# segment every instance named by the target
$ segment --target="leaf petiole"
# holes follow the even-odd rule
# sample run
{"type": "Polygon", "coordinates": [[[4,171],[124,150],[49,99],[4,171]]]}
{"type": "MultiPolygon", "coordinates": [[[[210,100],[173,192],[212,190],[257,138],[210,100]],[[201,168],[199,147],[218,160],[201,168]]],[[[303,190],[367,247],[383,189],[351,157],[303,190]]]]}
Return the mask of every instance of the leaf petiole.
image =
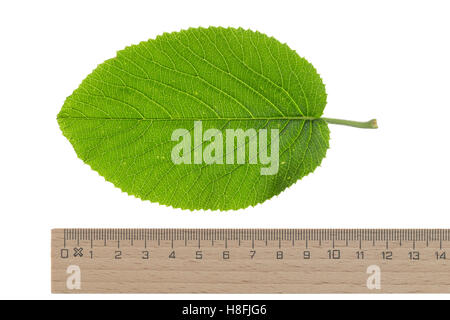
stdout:
{"type": "Polygon", "coordinates": [[[344,125],[358,128],[369,129],[376,129],[378,128],[377,121],[376,119],[373,119],[366,122],[362,122],[356,121],[337,119],[331,118],[321,118],[324,120],[328,123],[331,124],[344,125]]]}

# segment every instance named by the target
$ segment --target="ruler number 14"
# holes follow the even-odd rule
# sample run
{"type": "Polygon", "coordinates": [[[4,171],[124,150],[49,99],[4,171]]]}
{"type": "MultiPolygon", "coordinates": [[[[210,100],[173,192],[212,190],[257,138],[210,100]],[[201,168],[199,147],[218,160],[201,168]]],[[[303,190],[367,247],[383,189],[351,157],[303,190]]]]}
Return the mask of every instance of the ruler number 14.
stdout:
{"type": "Polygon", "coordinates": [[[437,260],[446,260],[446,252],[444,251],[442,252],[436,252],[435,255],[437,260]]]}

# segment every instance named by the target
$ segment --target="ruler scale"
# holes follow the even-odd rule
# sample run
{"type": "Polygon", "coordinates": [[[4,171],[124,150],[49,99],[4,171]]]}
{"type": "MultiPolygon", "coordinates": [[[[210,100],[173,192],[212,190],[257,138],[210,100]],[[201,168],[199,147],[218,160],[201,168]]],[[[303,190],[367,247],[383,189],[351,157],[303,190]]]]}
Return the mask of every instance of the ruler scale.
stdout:
{"type": "Polygon", "coordinates": [[[450,267],[448,263],[450,246],[450,229],[54,229],[52,233],[52,293],[59,293],[450,293],[450,267]]]}

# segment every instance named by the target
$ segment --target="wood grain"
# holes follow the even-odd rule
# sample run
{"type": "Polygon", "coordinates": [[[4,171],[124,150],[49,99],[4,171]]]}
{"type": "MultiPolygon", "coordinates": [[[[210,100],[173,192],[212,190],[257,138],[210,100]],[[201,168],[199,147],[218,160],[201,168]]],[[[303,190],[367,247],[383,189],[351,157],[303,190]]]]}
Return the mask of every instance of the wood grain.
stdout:
{"type": "Polygon", "coordinates": [[[450,248],[450,230],[356,230],[336,229],[332,230],[278,229],[118,229],[54,229],[52,233],[52,293],[59,293],[450,293],[450,271],[446,249],[450,248]],[[366,272],[372,265],[380,268],[381,289],[367,287],[367,281],[370,275],[366,272]],[[80,267],[80,290],[67,287],[67,279],[73,274],[66,272],[70,266],[80,267]],[[168,257],[175,251],[175,258],[168,257]]]}

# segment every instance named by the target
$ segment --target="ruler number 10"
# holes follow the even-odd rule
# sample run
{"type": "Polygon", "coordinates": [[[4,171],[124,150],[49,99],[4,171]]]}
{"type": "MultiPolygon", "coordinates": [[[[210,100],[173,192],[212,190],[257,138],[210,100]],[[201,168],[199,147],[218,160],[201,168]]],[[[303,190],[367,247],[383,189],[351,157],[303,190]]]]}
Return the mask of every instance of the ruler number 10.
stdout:
{"type": "Polygon", "coordinates": [[[339,250],[329,250],[328,253],[328,258],[331,260],[337,260],[341,259],[341,251],[339,250]]]}

